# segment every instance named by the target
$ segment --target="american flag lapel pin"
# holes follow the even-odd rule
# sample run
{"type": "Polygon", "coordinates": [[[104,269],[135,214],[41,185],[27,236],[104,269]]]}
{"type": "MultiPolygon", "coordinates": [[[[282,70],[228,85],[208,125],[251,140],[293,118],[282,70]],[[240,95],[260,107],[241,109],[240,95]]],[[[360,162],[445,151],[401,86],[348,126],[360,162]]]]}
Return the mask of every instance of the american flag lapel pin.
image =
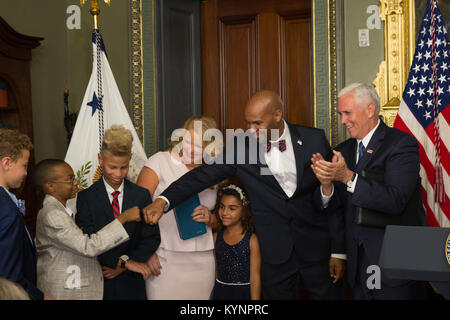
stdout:
{"type": "Polygon", "coordinates": [[[373,152],[373,150],[372,149],[368,149],[367,152],[367,153],[372,154],[373,152]]]}
{"type": "Polygon", "coordinates": [[[299,140],[296,142],[301,146],[302,146],[302,142],[303,141],[299,140]]]}

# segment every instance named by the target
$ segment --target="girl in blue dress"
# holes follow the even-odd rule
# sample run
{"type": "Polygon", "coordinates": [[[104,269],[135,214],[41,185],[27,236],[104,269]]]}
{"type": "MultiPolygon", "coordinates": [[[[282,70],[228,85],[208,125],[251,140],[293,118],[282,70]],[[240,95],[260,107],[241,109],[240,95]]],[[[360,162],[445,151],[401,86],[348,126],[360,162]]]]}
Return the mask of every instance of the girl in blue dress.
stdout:
{"type": "Polygon", "coordinates": [[[220,226],[218,230],[214,235],[216,264],[216,280],[212,295],[212,300],[258,300],[261,296],[261,287],[260,272],[261,258],[258,240],[251,222],[251,212],[248,197],[243,188],[236,184],[229,183],[224,185],[219,189],[218,193],[216,209],[220,226]]]}

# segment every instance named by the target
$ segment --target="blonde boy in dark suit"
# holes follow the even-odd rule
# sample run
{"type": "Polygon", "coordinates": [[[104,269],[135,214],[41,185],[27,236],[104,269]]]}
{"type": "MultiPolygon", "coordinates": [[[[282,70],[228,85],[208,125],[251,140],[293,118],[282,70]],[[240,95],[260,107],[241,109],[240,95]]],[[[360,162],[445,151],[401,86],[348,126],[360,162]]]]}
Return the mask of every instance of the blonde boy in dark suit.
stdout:
{"type": "MultiPolygon", "coordinates": [[[[82,228],[85,233],[91,234],[96,232],[119,216],[125,210],[133,206],[137,206],[141,209],[152,202],[149,191],[131,182],[126,179],[131,158],[132,138],[131,132],[122,126],[114,125],[105,131],[102,149],[99,155],[99,162],[102,168],[103,177],[87,189],[79,193],[77,200],[77,208],[76,223],[82,228]]],[[[124,226],[130,236],[130,241],[115,248],[99,256],[99,261],[102,267],[104,278],[104,300],[122,300],[126,299],[141,300],[146,300],[145,280],[152,274],[146,262],[157,249],[160,243],[159,225],[149,225],[142,221],[129,223],[124,226]]]]}

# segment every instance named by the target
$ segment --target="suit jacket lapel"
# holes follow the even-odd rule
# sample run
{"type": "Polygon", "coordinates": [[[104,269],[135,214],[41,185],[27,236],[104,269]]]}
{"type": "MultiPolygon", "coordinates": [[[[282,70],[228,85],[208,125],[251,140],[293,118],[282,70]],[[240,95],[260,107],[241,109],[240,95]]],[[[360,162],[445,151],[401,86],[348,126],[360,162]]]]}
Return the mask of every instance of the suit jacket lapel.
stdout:
{"type": "MultiPolygon", "coordinates": [[[[379,148],[382,144],[384,140],[387,128],[387,126],[381,121],[379,126],[374,133],[369,143],[366,148],[364,153],[361,159],[360,158],[356,167],[358,173],[359,172],[366,167],[378,150],[379,148]]],[[[355,154],[356,156],[356,151],[355,154]]]]}
{"type": "MultiPolygon", "coordinates": [[[[62,211],[67,213],[67,208],[59,201],[57,199],[50,195],[46,195],[44,199],[44,205],[47,204],[54,204],[62,211]]],[[[72,214],[72,216],[69,216],[69,213],[68,215],[73,221],[75,218],[75,214],[72,214]]],[[[67,206],[67,203],[66,204],[67,206]]]]}
{"type": "Polygon", "coordinates": [[[352,138],[349,143],[348,145],[348,149],[344,151],[345,150],[341,150],[343,151],[344,158],[349,169],[350,169],[353,171],[355,170],[356,164],[356,156],[357,148],[356,150],[357,143],[356,139],[352,138]]]}
{"type": "Polygon", "coordinates": [[[54,204],[59,207],[60,210],[65,211],[66,211],[66,209],[62,203],[52,196],[50,195],[46,195],[44,199],[44,204],[50,203],[48,204],[54,204]]]}
{"type": "MultiPolygon", "coordinates": [[[[131,182],[125,179],[124,181],[123,198],[122,210],[121,213],[130,208],[136,205],[141,205],[135,200],[137,200],[132,191],[131,182]]],[[[130,236],[130,241],[126,242],[127,243],[122,244],[120,248],[129,248],[135,243],[132,239],[138,239],[140,236],[142,224],[137,222],[129,222],[123,225],[123,226],[127,232],[130,236]]]]}
{"type": "Polygon", "coordinates": [[[108,223],[114,220],[114,217],[111,205],[103,179],[102,178],[99,180],[93,185],[96,189],[94,193],[98,197],[97,201],[99,208],[99,212],[103,212],[105,216],[104,217],[108,223]]]}
{"type": "Polygon", "coordinates": [[[25,223],[25,218],[24,220],[22,214],[19,209],[11,198],[9,194],[2,188],[0,186],[0,196],[4,198],[5,201],[9,201],[14,204],[14,205],[16,209],[16,214],[21,216],[20,217],[23,219],[25,232],[24,231],[25,236],[29,241],[31,245],[30,249],[31,249],[34,261],[37,261],[37,257],[36,246],[34,240],[25,223]]]}
{"type": "Polygon", "coordinates": [[[128,194],[130,191],[129,192],[130,185],[129,187],[130,182],[129,181],[125,179],[124,182],[124,186],[123,195],[122,200],[123,198],[122,211],[122,212],[132,207],[133,202],[132,199],[132,193],[128,194]]]}
{"type": "Polygon", "coordinates": [[[286,122],[288,124],[288,128],[291,136],[291,141],[294,153],[297,173],[296,172],[297,178],[297,187],[295,193],[294,191],[294,195],[300,190],[303,173],[305,162],[305,155],[303,143],[299,145],[298,141],[301,141],[301,133],[292,125],[286,122]]]}
{"type": "Polygon", "coordinates": [[[262,180],[266,182],[267,184],[275,187],[281,195],[286,196],[284,191],[271,171],[267,164],[261,164],[259,161],[256,168],[258,171],[256,174],[260,175],[262,180]]]}
{"type": "Polygon", "coordinates": [[[11,197],[4,189],[0,187],[0,192],[2,196],[5,200],[6,201],[11,202],[14,206],[16,210],[16,214],[20,215],[22,218],[23,216],[16,204],[11,197]]]}

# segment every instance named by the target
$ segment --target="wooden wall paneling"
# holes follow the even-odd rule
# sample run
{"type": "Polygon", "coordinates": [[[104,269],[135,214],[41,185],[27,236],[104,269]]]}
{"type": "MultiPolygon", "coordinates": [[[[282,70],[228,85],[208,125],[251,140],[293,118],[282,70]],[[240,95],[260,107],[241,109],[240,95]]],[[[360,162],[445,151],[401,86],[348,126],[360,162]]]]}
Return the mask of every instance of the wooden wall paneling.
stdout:
{"type": "Polygon", "coordinates": [[[278,14],[272,12],[270,13],[260,13],[257,18],[258,33],[257,31],[258,41],[257,55],[259,76],[257,80],[257,91],[262,90],[272,90],[279,93],[283,99],[282,90],[282,59],[280,42],[281,38],[280,22],[280,18],[278,14]]]}
{"type": "Polygon", "coordinates": [[[202,2],[201,20],[202,28],[202,74],[203,110],[203,114],[213,117],[220,128],[222,121],[222,119],[220,112],[220,91],[219,87],[220,79],[219,42],[218,36],[219,28],[217,12],[217,1],[202,2]]]}
{"type": "Polygon", "coordinates": [[[203,81],[204,113],[213,116],[218,120],[221,129],[232,128],[246,129],[243,111],[248,100],[255,91],[266,89],[278,92],[285,103],[285,117],[290,122],[310,126],[314,124],[313,86],[312,69],[311,0],[262,0],[258,1],[244,0],[212,0],[202,3],[203,69],[203,81]]]}
{"type": "Polygon", "coordinates": [[[282,32],[283,74],[284,91],[283,93],[286,111],[285,116],[288,122],[309,126],[313,126],[314,111],[313,100],[312,57],[311,28],[311,19],[302,15],[297,16],[285,16],[280,19],[282,25],[281,28],[282,32]]]}
{"type": "Polygon", "coordinates": [[[234,128],[241,128],[246,130],[247,126],[244,119],[244,109],[250,97],[256,90],[256,25],[255,16],[248,16],[244,17],[233,17],[233,19],[221,19],[219,23],[220,53],[220,75],[221,96],[220,107],[222,120],[221,125],[221,129],[234,128]]]}
{"type": "Polygon", "coordinates": [[[246,15],[269,12],[276,12],[280,14],[285,14],[295,12],[311,12],[311,0],[218,0],[218,10],[221,16],[231,16],[239,14],[246,15]]]}

